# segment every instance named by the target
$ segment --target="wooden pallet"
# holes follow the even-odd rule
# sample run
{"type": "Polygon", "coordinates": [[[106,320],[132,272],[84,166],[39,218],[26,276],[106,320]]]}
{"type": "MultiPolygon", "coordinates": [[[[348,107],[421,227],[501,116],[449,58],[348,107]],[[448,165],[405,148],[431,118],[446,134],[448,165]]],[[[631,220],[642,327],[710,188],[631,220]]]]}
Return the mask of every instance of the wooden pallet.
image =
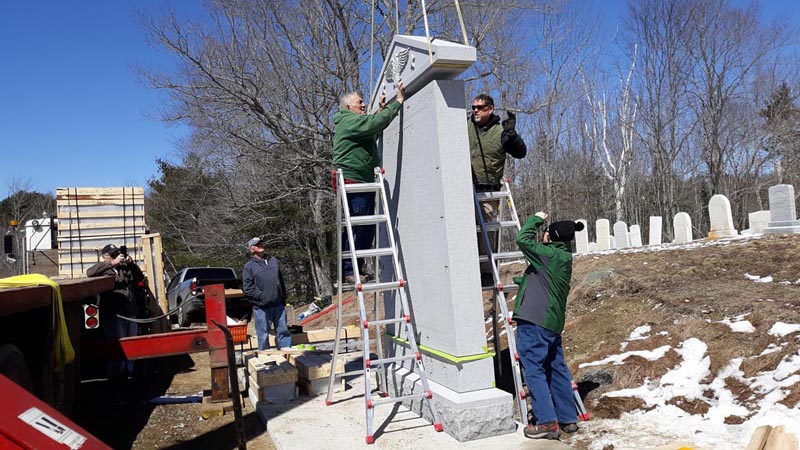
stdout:
{"type": "Polygon", "coordinates": [[[57,235],[59,275],[71,277],[83,276],[88,268],[101,260],[100,252],[103,246],[110,244],[128,247],[129,253],[137,264],[142,265],[145,259],[141,241],[146,232],[144,201],[144,189],[140,187],[121,187],[105,188],[72,187],[56,189],[57,218],[59,222],[57,235]]]}

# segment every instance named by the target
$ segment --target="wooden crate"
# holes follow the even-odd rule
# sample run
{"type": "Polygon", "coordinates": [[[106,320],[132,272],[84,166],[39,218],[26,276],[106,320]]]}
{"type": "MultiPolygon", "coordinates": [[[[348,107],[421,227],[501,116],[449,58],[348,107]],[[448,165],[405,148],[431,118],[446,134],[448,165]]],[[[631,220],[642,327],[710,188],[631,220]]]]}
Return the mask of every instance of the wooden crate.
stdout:
{"type": "MultiPolygon", "coordinates": [[[[331,363],[332,355],[328,353],[306,353],[308,354],[290,355],[290,362],[294,364],[298,372],[299,377],[306,380],[314,380],[322,378],[328,378],[331,371],[331,363]]],[[[338,358],[335,373],[344,373],[344,358],[338,358]]]]}
{"type": "Polygon", "coordinates": [[[57,238],[59,259],[59,276],[75,277],[84,276],[87,269],[101,260],[101,249],[108,244],[128,246],[128,252],[137,264],[144,265],[144,256],[141,239],[146,233],[144,202],[144,189],[140,187],[119,187],[107,188],[72,187],[56,189],[58,228],[57,238]]]}
{"type": "Polygon", "coordinates": [[[298,371],[293,365],[282,356],[278,355],[259,354],[254,358],[248,358],[247,360],[251,383],[251,389],[256,389],[263,388],[267,386],[284,384],[289,383],[296,383],[298,376],[298,371]]]}

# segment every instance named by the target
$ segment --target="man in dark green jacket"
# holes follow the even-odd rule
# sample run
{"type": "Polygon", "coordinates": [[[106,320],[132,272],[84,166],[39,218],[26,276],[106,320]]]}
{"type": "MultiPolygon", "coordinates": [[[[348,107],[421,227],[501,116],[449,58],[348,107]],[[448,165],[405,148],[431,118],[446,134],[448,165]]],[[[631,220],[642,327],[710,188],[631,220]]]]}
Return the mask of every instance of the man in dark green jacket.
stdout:
{"type": "Polygon", "coordinates": [[[536,425],[530,424],[524,430],[525,437],[534,438],[559,439],[560,429],[569,433],[577,431],[577,414],[571,385],[572,376],[564,360],[561,334],[564,328],[566,304],[570,288],[572,268],[572,255],[569,248],[576,231],[581,231],[584,226],[581,222],[564,221],[552,223],[542,237],[542,242],[537,242],[536,235],[549,214],[542,212],[532,215],[520,230],[516,242],[529,264],[521,280],[514,280],[520,284],[514,308],[514,318],[517,323],[516,335],[518,353],[523,366],[525,380],[531,395],[532,410],[536,418],[536,425]]]}
{"type": "MultiPolygon", "coordinates": [[[[402,82],[398,82],[396,100],[387,105],[383,95],[379,102],[380,112],[367,115],[363,98],[356,92],[347,93],[340,98],[340,110],[334,115],[335,132],[333,147],[333,162],[335,170],[342,169],[346,183],[374,182],[374,168],[380,166],[381,162],[376,142],[380,133],[387,127],[398,113],[404,100],[404,92],[402,82]]],[[[356,193],[347,195],[350,216],[370,215],[374,214],[375,204],[375,193],[356,193]]],[[[354,247],[358,250],[370,248],[374,239],[375,227],[370,225],[353,227],[354,247]]],[[[343,274],[348,282],[363,281],[367,279],[362,275],[361,280],[355,280],[351,259],[346,259],[343,263],[343,274]]],[[[346,231],[343,235],[343,250],[350,250],[346,231]]],[[[362,273],[364,262],[363,258],[358,258],[359,273],[362,273]]]]}
{"type": "MultiPolygon", "coordinates": [[[[512,112],[508,112],[508,118],[501,123],[500,117],[494,114],[494,101],[492,97],[486,94],[480,94],[473,99],[471,107],[472,112],[468,121],[468,134],[472,171],[473,183],[477,192],[495,192],[501,190],[501,182],[503,177],[507,154],[515,158],[523,158],[527,152],[526,144],[519,134],[515,131],[515,116],[512,112]]],[[[483,220],[487,222],[496,221],[498,217],[499,200],[481,202],[483,220]]],[[[491,265],[487,262],[481,264],[482,285],[486,286],[494,284],[491,265]]],[[[497,231],[489,231],[489,238],[493,251],[497,252],[497,231]]],[[[478,235],[479,253],[483,255],[487,254],[482,236],[478,235]]]]}

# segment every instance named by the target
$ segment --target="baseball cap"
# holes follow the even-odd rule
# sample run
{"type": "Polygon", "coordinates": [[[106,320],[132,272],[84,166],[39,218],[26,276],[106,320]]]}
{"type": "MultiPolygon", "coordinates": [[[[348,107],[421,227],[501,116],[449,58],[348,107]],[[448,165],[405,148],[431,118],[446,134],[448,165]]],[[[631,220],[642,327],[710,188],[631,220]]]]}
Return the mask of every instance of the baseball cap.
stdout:
{"type": "Polygon", "coordinates": [[[102,248],[102,254],[107,254],[112,255],[115,253],[119,253],[119,249],[113,244],[108,244],[102,248]]]}
{"type": "Polygon", "coordinates": [[[263,242],[263,240],[261,238],[257,237],[253,237],[247,242],[246,247],[248,249],[251,247],[263,242]]]}

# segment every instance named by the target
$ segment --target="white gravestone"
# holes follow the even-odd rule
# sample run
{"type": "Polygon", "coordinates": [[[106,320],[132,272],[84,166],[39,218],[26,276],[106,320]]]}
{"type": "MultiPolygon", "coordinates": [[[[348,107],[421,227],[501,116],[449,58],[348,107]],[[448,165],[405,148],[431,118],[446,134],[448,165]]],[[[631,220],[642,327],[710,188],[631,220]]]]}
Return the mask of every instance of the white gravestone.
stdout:
{"type": "Polygon", "coordinates": [[[642,242],[640,226],[638,225],[633,225],[630,227],[629,236],[630,246],[635,248],[642,247],[642,242]]]}
{"type": "Polygon", "coordinates": [[[800,221],[797,220],[794,190],[793,185],[784,184],[773,186],[769,188],[770,221],[767,227],[762,231],[766,234],[800,233],[800,221]]]}
{"type": "Polygon", "coordinates": [[[609,235],[608,240],[608,248],[612,250],[617,249],[616,240],[614,235],[609,235]]]}
{"type": "Polygon", "coordinates": [[[626,223],[621,221],[617,221],[614,225],[613,228],[615,240],[615,248],[620,249],[624,249],[630,247],[629,237],[628,233],[629,233],[628,227],[626,223]]]}
{"type": "Polygon", "coordinates": [[[763,231],[769,224],[771,218],[771,214],[769,210],[763,210],[754,212],[748,214],[748,220],[749,228],[741,232],[742,235],[748,235],[759,234],[763,233],[763,231]]]}
{"type": "Polygon", "coordinates": [[[589,252],[593,252],[597,251],[597,243],[595,242],[590,242],[588,246],[589,252]]]}
{"type": "Polygon", "coordinates": [[[589,251],[588,230],[587,220],[582,219],[577,221],[583,223],[584,227],[582,231],[576,231],[575,235],[576,247],[576,253],[579,254],[587,253],[589,251]]]}
{"type": "Polygon", "coordinates": [[[648,245],[660,245],[662,242],[662,216],[651,216],[649,219],[649,228],[648,245]]]}
{"type": "MultiPolygon", "coordinates": [[[[466,97],[463,81],[451,80],[475,61],[475,48],[438,40],[432,41],[434,61],[430,64],[427,39],[418,37],[395,36],[373,98],[377,98],[383,88],[402,79],[408,95],[401,112],[382,134],[381,149],[388,189],[387,195],[402,266],[408,282],[406,286],[418,343],[436,352],[422,351],[424,365],[445,431],[460,441],[514,432],[513,396],[495,387],[493,360],[486,349],[483,301],[480,280],[466,114],[466,97]]],[[[421,390],[414,361],[393,364],[388,377],[390,395],[407,395],[421,390]]],[[[408,345],[392,337],[404,338],[406,329],[389,326],[386,331],[387,357],[411,354],[408,345]]],[[[394,293],[387,292],[384,298],[386,315],[398,312],[394,293]]],[[[406,405],[427,416],[428,409],[415,401],[406,405]]],[[[387,247],[385,234],[380,246],[387,247]]]]}
{"type": "Polygon", "coordinates": [[[674,232],[674,243],[678,244],[691,242],[693,239],[691,218],[687,212],[680,212],[675,215],[673,222],[674,232]]]}
{"type": "Polygon", "coordinates": [[[609,236],[610,232],[610,224],[608,219],[596,219],[596,243],[597,251],[602,251],[611,249],[609,236]]]}
{"type": "Polygon", "coordinates": [[[708,239],[714,239],[726,237],[737,236],[738,232],[733,225],[732,213],[730,203],[727,197],[721,194],[716,194],[710,198],[708,206],[710,222],[710,231],[708,235],[708,239]]]}

